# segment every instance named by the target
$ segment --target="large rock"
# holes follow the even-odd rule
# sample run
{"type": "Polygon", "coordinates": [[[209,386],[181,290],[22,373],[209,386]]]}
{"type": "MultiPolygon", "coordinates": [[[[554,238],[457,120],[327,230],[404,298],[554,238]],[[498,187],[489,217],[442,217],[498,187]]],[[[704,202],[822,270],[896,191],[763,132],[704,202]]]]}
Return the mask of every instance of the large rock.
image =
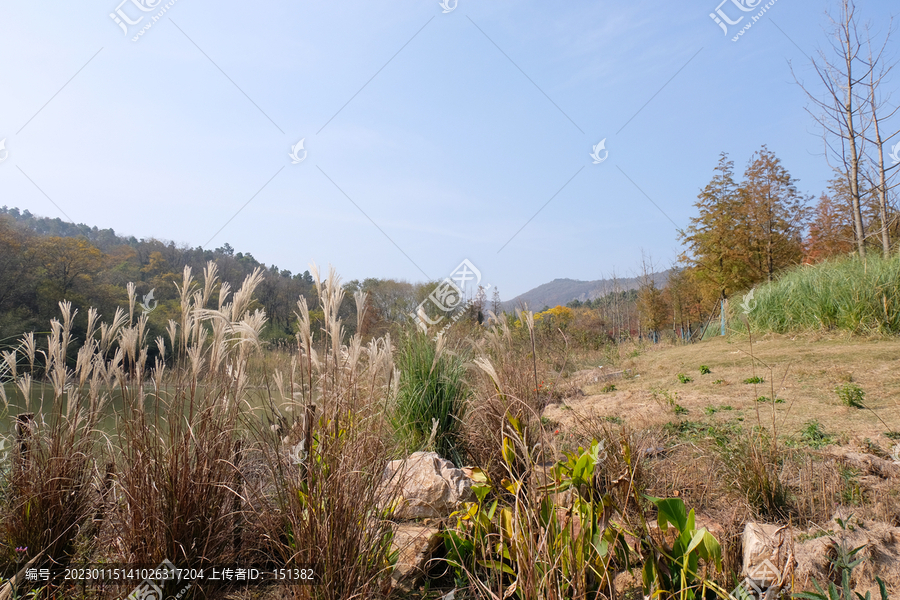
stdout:
{"type": "Polygon", "coordinates": [[[406,520],[447,517],[460,503],[472,499],[473,495],[471,490],[472,480],[460,469],[455,468],[451,462],[443,459],[435,452],[416,452],[406,459],[389,462],[384,471],[381,490],[382,498],[395,504],[393,515],[395,519],[406,520]]]}
{"type": "Polygon", "coordinates": [[[393,583],[396,588],[409,592],[425,574],[428,562],[441,541],[440,527],[410,523],[402,523],[395,527],[392,543],[392,550],[397,552],[397,558],[392,575],[393,583]]]}

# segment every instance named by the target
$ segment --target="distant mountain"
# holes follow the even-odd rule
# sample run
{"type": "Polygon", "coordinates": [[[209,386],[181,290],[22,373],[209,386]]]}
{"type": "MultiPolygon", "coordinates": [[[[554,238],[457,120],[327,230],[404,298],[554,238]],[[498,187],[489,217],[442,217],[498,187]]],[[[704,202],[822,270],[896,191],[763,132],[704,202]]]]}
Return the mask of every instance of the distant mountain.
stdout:
{"type": "MultiPolygon", "coordinates": [[[[612,292],[639,289],[641,279],[637,277],[617,279],[606,279],[590,281],[583,281],[571,279],[556,279],[548,283],[543,284],[508,301],[502,303],[503,309],[510,312],[524,302],[531,310],[538,311],[547,306],[565,305],[573,300],[587,301],[596,299],[612,292]]],[[[671,269],[649,275],[658,288],[665,287],[671,269]]]]}

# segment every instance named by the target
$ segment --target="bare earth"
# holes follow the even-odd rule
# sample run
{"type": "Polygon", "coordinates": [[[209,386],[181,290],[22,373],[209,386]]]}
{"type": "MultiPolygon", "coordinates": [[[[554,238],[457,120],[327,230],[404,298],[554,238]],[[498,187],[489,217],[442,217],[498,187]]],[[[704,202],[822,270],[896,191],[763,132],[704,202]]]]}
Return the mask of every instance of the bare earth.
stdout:
{"type": "Polygon", "coordinates": [[[813,335],[786,336],[770,334],[751,343],[748,338],[727,340],[720,338],[687,346],[651,346],[638,356],[624,360],[620,367],[582,370],[573,375],[571,383],[585,392],[548,407],[542,415],[560,424],[563,430],[586,418],[619,417],[633,427],[640,428],[663,424],[676,418],[666,407],[666,394],[687,411],[682,417],[711,423],[742,417],[747,425],[755,424],[758,417],[763,425],[771,427],[773,406],[779,435],[793,436],[810,420],[816,419],[825,431],[846,442],[868,438],[887,448],[897,443],[883,434],[900,429],[900,339],[813,335]],[[836,386],[852,381],[864,390],[867,410],[845,407],[835,391],[836,386]],[[775,404],[755,401],[761,396],[773,397],[785,402],[775,404]],[[755,376],[763,378],[763,384],[744,384],[744,380],[755,376]],[[631,370],[623,376],[604,379],[606,373],[631,370]],[[615,384],[616,391],[602,393],[601,388],[609,383],[615,384]],[[694,381],[681,383],[677,376],[682,373],[694,381]],[[708,366],[712,373],[700,375],[700,365],[708,366]]]}

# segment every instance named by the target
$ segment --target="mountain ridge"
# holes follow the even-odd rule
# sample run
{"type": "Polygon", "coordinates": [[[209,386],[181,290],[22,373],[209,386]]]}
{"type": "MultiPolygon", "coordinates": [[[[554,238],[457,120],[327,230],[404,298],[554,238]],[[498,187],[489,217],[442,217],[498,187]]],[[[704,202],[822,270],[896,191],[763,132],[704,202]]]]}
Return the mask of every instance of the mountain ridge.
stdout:
{"type": "MultiPolygon", "coordinates": [[[[543,284],[521,294],[512,299],[501,303],[503,310],[510,311],[525,304],[530,310],[542,310],[544,306],[551,307],[558,305],[565,305],[574,300],[585,302],[599,298],[613,292],[634,290],[640,287],[643,277],[619,278],[613,278],[585,281],[567,278],[558,278],[543,284]]],[[[672,269],[648,274],[647,276],[659,289],[664,286],[672,269]]]]}

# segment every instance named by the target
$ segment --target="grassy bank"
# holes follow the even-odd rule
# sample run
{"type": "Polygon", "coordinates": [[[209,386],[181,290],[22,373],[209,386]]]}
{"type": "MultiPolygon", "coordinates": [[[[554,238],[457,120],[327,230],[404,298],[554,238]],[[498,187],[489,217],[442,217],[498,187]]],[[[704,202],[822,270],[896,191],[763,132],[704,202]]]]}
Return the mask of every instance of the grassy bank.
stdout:
{"type": "Polygon", "coordinates": [[[746,313],[753,331],[784,333],[792,331],[839,330],[862,334],[877,333],[900,334],[900,255],[887,259],[877,256],[870,256],[864,261],[855,256],[831,260],[811,266],[802,266],[784,272],[774,282],[757,286],[753,291],[753,297],[735,298],[730,302],[732,328],[737,330],[746,329],[741,322],[745,313],[743,304],[750,310],[746,313]]]}

